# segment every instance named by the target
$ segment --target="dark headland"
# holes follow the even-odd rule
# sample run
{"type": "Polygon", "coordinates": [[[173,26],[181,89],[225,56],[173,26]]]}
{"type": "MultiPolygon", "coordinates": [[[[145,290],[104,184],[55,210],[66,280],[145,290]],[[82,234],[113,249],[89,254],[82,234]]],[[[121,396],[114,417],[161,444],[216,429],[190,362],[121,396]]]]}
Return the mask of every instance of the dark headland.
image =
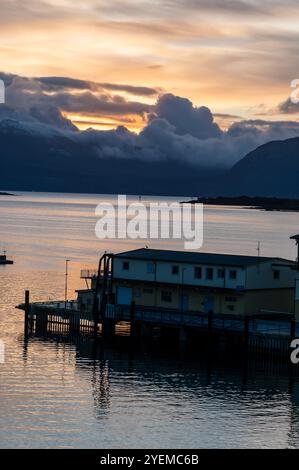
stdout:
{"type": "Polygon", "coordinates": [[[233,197],[220,196],[216,197],[198,197],[197,199],[193,199],[189,201],[182,201],[183,204],[188,203],[192,204],[199,203],[210,205],[242,206],[243,207],[267,210],[268,211],[299,211],[299,199],[276,198],[270,197],[261,197],[241,196],[233,197]]]}

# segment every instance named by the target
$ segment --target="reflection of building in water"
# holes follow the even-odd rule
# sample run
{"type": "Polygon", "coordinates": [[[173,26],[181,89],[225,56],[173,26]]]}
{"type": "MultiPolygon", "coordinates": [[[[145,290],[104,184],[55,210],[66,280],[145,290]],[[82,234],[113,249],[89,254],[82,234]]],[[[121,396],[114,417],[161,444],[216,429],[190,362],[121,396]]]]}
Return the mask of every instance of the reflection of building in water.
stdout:
{"type": "MultiPolygon", "coordinates": [[[[84,378],[89,377],[91,381],[95,418],[100,419],[108,417],[112,406],[111,397],[115,383],[119,393],[123,390],[132,396],[142,396],[145,388],[157,396],[160,392],[174,394],[184,400],[191,400],[200,407],[203,402],[210,406],[223,406],[224,402],[246,416],[248,424],[253,426],[253,421],[247,413],[249,404],[255,419],[268,420],[267,411],[272,423],[283,423],[282,432],[288,431],[288,445],[293,446],[298,445],[299,437],[299,375],[294,373],[291,387],[290,387],[289,364],[285,362],[277,363],[256,358],[247,362],[246,378],[244,382],[244,368],[246,363],[242,361],[232,362],[231,358],[219,357],[218,361],[207,360],[201,356],[187,355],[183,361],[173,353],[143,351],[137,348],[129,350],[127,338],[123,338],[114,344],[101,342],[96,347],[93,340],[78,335],[67,339],[63,336],[48,334],[49,341],[55,340],[58,348],[67,343],[76,346],[76,358],[75,365],[78,372],[82,370],[84,378]],[[111,370],[114,375],[111,383],[111,370]]],[[[30,348],[34,346],[29,339],[28,356],[30,356],[30,348]]],[[[39,342],[39,347],[44,343],[39,342]]]]}
{"type": "Polygon", "coordinates": [[[101,418],[109,412],[110,404],[110,393],[109,370],[109,365],[108,361],[104,360],[95,361],[93,366],[92,373],[92,380],[93,396],[95,404],[96,416],[97,418],[101,418]]]}
{"type": "Polygon", "coordinates": [[[298,380],[292,380],[292,384],[290,392],[290,429],[288,434],[289,446],[298,448],[299,438],[299,385],[298,380]]]}

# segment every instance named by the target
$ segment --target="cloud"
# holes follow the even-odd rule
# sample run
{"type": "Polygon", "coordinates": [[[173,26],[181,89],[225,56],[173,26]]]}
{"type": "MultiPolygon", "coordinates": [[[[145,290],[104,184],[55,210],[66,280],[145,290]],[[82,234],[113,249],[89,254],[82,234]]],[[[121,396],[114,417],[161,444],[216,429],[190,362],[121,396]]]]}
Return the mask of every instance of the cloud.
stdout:
{"type": "Polygon", "coordinates": [[[290,98],[279,104],[278,108],[278,112],[282,113],[283,114],[295,114],[299,113],[299,103],[296,103],[292,102],[290,98]]]}
{"type": "Polygon", "coordinates": [[[142,117],[151,110],[151,105],[138,101],[132,100],[128,100],[122,96],[105,92],[100,85],[64,77],[29,78],[2,74],[7,84],[6,93],[6,104],[10,108],[29,115],[46,122],[48,113],[48,123],[55,125],[54,118],[55,113],[57,118],[59,113],[75,113],[90,116],[121,116],[134,115],[142,117]]]}
{"type": "Polygon", "coordinates": [[[269,141],[299,136],[299,123],[290,121],[245,120],[232,123],[224,132],[214,121],[214,116],[210,109],[204,106],[194,106],[190,100],[169,93],[160,95],[155,105],[150,105],[137,101],[129,101],[118,95],[95,90],[92,85],[87,89],[89,82],[61,77],[30,78],[1,74],[7,85],[7,104],[0,106],[0,123],[1,131],[11,132],[23,130],[32,134],[48,136],[59,135],[79,146],[82,150],[82,159],[85,153],[100,158],[136,160],[147,162],[176,162],[199,168],[228,168],[258,146],[269,141]],[[80,132],[66,116],[65,112],[77,113],[102,119],[106,116],[119,117],[125,123],[132,119],[132,114],[141,116],[144,120],[144,127],[139,135],[120,125],[114,130],[99,131],[92,129],[80,132]]]}
{"type": "Polygon", "coordinates": [[[81,80],[64,77],[40,77],[34,79],[42,84],[44,89],[51,91],[57,90],[57,88],[61,91],[62,89],[67,90],[74,90],[99,91],[104,90],[119,91],[123,91],[127,93],[132,95],[143,96],[153,96],[157,95],[159,91],[154,88],[139,86],[134,86],[125,84],[103,83],[99,83],[91,81],[81,80]]]}
{"type": "Polygon", "coordinates": [[[221,136],[222,132],[217,124],[213,122],[213,116],[210,110],[206,107],[194,107],[191,101],[185,98],[178,97],[171,94],[164,94],[159,99],[155,107],[155,113],[151,116],[164,119],[174,126],[177,134],[182,135],[189,134],[200,139],[204,139],[221,136]]]}
{"type": "Polygon", "coordinates": [[[158,94],[158,90],[154,88],[135,86],[120,84],[101,83],[100,85],[103,89],[115,91],[124,91],[128,93],[133,95],[144,96],[154,96],[158,94]]]}

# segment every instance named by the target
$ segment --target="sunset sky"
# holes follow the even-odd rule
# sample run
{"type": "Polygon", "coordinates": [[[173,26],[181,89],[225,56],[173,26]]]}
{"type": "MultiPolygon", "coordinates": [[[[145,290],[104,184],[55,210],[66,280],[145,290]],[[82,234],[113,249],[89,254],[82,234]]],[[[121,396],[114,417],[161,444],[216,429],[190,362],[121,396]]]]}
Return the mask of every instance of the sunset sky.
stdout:
{"type": "Polygon", "coordinates": [[[299,15],[298,2],[294,0],[279,1],[275,0],[256,1],[252,0],[150,0],[2,0],[0,16],[1,34],[1,71],[25,77],[65,77],[86,81],[85,86],[67,88],[78,102],[78,106],[61,106],[61,111],[80,127],[111,128],[122,123],[132,130],[140,130],[144,125],[144,114],[140,110],[154,104],[160,94],[169,93],[188,98],[196,106],[207,106],[213,111],[215,120],[224,128],[234,121],[242,119],[298,120],[297,110],[286,102],[290,94],[290,82],[299,76],[299,15]],[[114,110],[80,106],[79,102],[81,93],[115,103],[134,103],[121,113],[116,105],[114,110]]]}

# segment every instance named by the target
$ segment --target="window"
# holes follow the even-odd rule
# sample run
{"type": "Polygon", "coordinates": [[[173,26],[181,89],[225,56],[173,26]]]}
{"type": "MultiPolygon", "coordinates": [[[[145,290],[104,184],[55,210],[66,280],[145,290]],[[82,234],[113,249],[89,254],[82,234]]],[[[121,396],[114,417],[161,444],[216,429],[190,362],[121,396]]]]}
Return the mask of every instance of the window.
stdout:
{"type": "Polygon", "coordinates": [[[143,291],[143,293],[149,295],[153,294],[153,289],[148,288],[144,288],[143,291]]]}
{"type": "Polygon", "coordinates": [[[206,271],[206,280],[213,280],[214,272],[213,268],[207,268],[206,271]]]}
{"type": "Polygon", "coordinates": [[[173,265],[172,268],[172,274],[174,275],[178,275],[179,273],[179,266],[177,265],[173,265]]]}
{"type": "Polygon", "coordinates": [[[221,268],[222,269],[218,269],[218,278],[219,278],[223,279],[225,276],[225,270],[221,268]]]}
{"type": "Polygon", "coordinates": [[[234,305],[228,305],[227,307],[229,311],[234,311],[235,308],[234,305]]]}
{"type": "Polygon", "coordinates": [[[237,279],[237,271],[235,270],[230,270],[229,273],[229,277],[232,281],[233,280],[237,279]]]}
{"type": "Polygon", "coordinates": [[[275,280],[279,280],[280,278],[280,271],[278,270],[274,270],[273,273],[273,277],[275,280]]]}
{"type": "Polygon", "coordinates": [[[147,264],[147,273],[154,274],[155,272],[155,264],[151,262],[150,262],[148,263],[147,264]]]}
{"type": "Polygon", "coordinates": [[[139,288],[135,288],[137,289],[134,289],[134,297],[139,298],[137,297],[141,297],[141,290],[139,288]]]}
{"type": "Polygon", "coordinates": [[[171,291],[162,290],[161,293],[161,301],[169,303],[173,302],[172,301],[172,295],[171,291]]]}
{"type": "Polygon", "coordinates": [[[194,278],[197,279],[201,279],[202,277],[202,268],[200,267],[195,267],[194,270],[194,278]]]}
{"type": "Polygon", "coordinates": [[[230,296],[226,296],[225,299],[226,302],[236,302],[237,300],[237,298],[235,297],[230,296]]]}
{"type": "Polygon", "coordinates": [[[129,262],[128,263],[127,261],[123,262],[123,266],[122,264],[123,270],[128,271],[129,269],[129,262]]]}

